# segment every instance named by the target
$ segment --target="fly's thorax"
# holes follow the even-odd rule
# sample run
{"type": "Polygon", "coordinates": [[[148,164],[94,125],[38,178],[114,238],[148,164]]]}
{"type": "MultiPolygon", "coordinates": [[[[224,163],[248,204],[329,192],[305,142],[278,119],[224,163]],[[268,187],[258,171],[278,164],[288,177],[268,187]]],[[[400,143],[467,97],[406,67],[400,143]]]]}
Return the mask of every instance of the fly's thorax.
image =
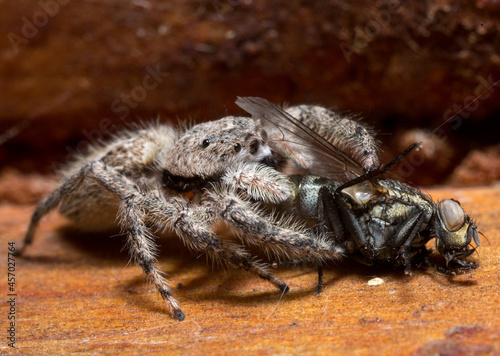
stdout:
{"type": "Polygon", "coordinates": [[[434,211],[435,205],[431,198],[424,194],[419,190],[401,182],[389,179],[378,179],[378,184],[386,190],[386,199],[389,205],[394,206],[393,210],[393,214],[401,217],[401,219],[409,219],[414,215],[423,212],[424,218],[420,231],[423,231],[429,228],[432,223],[432,218],[434,211]]]}
{"type": "Polygon", "coordinates": [[[374,182],[364,182],[343,190],[343,195],[353,212],[357,217],[371,247],[377,251],[377,258],[383,259],[391,255],[394,244],[400,244],[395,238],[408,220],[423,213],[423,222],[419,231],[427,237],[414,240],[413,247],[417,248],[423,246],[429,239],[424,231],[429,229],[433,215],[434,205],[430,199],[417,190],[400,182],[384,179],[380,179],[374,182]]]}
{"type": "Polygon", "coordinates": [[[403,225],[406,222],[411,218],[423,211],[424,215],[424,220],[420,230],[421,232],[428,229],[432,214],[432,210],[423,206],[419,206],[396,200],[380,200],[370,204],[364,209],[362,211],[360,219],[366,221],[368,225],[377,225],[387,237],[396,236],[403,225]]]}
{"type": "Polygon", "coordinates": [[[431,198],[427,195],[423,193],[419,190],[401,182],[390,179],[379,179],[377,182],[378,185],[383,188],[388,199],[394,199],[406,204],[419,206],[427,212],[431,213],[434,209],[435,205],[431,198]]]}

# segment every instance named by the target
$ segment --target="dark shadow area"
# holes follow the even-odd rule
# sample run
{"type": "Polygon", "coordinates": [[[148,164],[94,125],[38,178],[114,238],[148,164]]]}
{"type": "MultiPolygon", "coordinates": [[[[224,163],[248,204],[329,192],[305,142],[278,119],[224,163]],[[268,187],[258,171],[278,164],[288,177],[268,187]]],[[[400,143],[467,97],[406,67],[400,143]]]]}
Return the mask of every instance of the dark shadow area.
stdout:
{"type": "MultiPolygon", "coordinates": [[[[241,281],[248,282],[248,279],[257,279],[257,277],[242,271],[226,271],[214,268],[209,265],[194,278],[171,290],[177,300],[204,301],[220,301],[232,305],[263,305],[275,302],[281,298],[285,300],[296,300],[314,295],[317,287],[317,275],[314,267],[305,265],[290,267],[286,270],[294,270],[296,276],[311,275],[310,286],[304,288],[296,289],[292,286],[290,291],[284,295],[269,283],[265,291],[259,291],[241,286],[241,281]]],[[[344,279],[364,279],[368,280],[376,276],[386,280],[396,281],[400,287],[413,278],[404,274],[404,268],[400,266],[366,266],[350,260],[345,260],[334,266],[324,267],[324,279],[323,292],[331,288],[335,288],[335,284],[344,279]]],[[[154,302],[144,294],[144,290],[141,286],[142,278],[136,278],[125,285],[124,291],[128,293],[126,300],[134,305],[170,315],[165,305],[161,303],[161,299],[158,294],[158,303],[154,302]],[[129,292],[134,289],[133,295],[129,292]]],[[[457,280],[456,277],[444,276],[430,267],[415,266],[414,270],[415,274],[423,274],[431,276],[433,280],[442,285],[449,283],[457,284],[464,287],[477,284],[473,281],[463,280],[457,280]]],[[[294,276],[283,278],[282,274],[283,268],[279,268],[272,274],[289,284],[294,276]]],[[[169,279],[175,285],[176,275],[189,266],[182,265],[169,279]]]]}

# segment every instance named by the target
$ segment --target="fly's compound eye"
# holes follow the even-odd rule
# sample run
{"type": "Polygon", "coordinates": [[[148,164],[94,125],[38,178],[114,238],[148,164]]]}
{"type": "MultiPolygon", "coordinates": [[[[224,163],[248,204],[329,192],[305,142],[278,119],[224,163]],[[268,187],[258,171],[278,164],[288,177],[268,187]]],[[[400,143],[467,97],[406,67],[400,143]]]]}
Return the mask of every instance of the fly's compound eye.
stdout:
{"type": "Polygon", "coordinates": [[[447,230],[453,232],[458,230],[464,225],[465,221],[465,214],[463,210],[459,204],[455,201],[451,200],[443,200],[438,204],[438,208],[442,217],[447,230]]]}

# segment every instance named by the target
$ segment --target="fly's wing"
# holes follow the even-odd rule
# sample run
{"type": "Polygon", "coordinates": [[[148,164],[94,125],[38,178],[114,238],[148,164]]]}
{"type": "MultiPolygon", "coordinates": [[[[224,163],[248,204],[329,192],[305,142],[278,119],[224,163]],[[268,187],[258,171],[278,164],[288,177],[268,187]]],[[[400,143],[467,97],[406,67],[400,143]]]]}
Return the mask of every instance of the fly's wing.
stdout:
{"type": "Polygon", "coordinates": [[[339,148],[333,145],[323,137],[276,105],[264,99],[257,97],[238,97],[236,104],[249,113],[255,119],[260,121],[268,136],[268,144],[276,151],[283,156],[291,158],[298,166],[309,171],[313,174],[344,182],[366,174],[365,169],[354,159],[339,148]]]}

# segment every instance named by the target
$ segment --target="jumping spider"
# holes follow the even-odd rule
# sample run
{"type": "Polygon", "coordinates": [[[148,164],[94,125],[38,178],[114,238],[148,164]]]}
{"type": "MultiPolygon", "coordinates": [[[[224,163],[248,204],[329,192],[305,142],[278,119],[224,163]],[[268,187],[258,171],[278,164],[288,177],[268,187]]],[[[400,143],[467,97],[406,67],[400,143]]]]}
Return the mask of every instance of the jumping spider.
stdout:
{"type": "Polygon", "coordinates": [[[284,293],[288,290],[288,285],[270,274],[264,264],[258,262],[240,245],[220,240],[211,228],[221,220],[238,230],[240,239],[246,244],[255,245],[279,259],[312,261],[316,263],[337,258],[343,251],[322,235],[310,233],[298,224],[264,215],[254,207],[253,201],[273,204],[287,199],[291,193],[291,184],[286,177],[275,170],[281,158],[275,156],[266,142],[266,133],[252,118],[231,116],[196,125],[182,133],[168,125],[151,124],[133,132],[123,132],[107,143],[93,145],[87,155],[78,156],[63,172],[61,184],[37,206],[30,222],[23,244],[18,253],[24,253],[26,246],[32,243],[35,231],[42,217],[56,208],[84,231],[103,231],[115,226],[116,219],[127,238],[127,245],[131,258],[144,272],[147,280],[153,283],[167,303],[171,314],[176,320],[183,320],[185,316],[170,291],[157,263],[157,248],[151,230],[152,225],[172,229],[189,249],[204,252],[211,261],[221,265],[246,270],[271,283],[284,293]],[[186,198],[186,192],[191,192],[191,198],[186,198]]]}

